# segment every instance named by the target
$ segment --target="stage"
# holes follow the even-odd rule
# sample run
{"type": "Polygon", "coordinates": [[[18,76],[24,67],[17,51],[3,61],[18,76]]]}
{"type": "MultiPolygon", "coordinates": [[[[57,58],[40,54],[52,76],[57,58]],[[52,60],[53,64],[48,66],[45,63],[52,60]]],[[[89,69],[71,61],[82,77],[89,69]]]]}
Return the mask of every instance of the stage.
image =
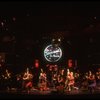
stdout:
{"type": "Polygon", "coordinates": [[[57,91],[56,89],[52,89],[45,91],[41,91],[37,89],[33,89],[28,93],[27,91],[23,91],[12,88],[12,90],[6,91],[0,91],[0,98],[5,99],[9,99],[7,98],[12,99],[16,99],[14,98],[18,99],[22,99],[20,98],[25,99],[31,99],[35,98],[40,99],[44,99],[48,98],[51,99],[56,98],[63,99],[67,98],[71,99],[75,99],[88,98],[95,98],[100,97],[100,89],[97,89],[92,93],[87,90],[83,89],[85,90],[80,89],[78,90],[73,90],[69,92],[70,91],[57,91]]]}

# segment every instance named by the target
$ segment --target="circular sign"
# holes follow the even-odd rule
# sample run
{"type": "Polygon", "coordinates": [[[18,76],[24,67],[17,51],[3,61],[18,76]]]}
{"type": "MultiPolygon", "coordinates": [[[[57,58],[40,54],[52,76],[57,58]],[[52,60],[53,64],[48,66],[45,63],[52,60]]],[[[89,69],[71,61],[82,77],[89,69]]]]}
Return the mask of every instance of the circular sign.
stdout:
{"type": "Polygon", "coordinates": [[[57,62],[62,56],[62,52],[61,48],[57,46],[58,47],[51,46],[53,45],[48,45],[44,50],[44,56],[47,61],[52,62],[57,62]]]}

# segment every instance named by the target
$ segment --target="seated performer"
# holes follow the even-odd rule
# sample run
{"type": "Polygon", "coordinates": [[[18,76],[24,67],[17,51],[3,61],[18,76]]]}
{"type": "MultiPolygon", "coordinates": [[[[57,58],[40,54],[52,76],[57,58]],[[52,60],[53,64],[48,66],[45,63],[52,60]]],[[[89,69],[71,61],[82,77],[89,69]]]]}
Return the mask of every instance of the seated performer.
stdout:
{"type": "Polygon", "coordinates": [[[29,68],[26,69],[28,70],[24,73],[23,78],[23,88],[27,89],[28,90],[28,94],[33,85],[32,83],[33,75],[29,72],[29,68]]]}

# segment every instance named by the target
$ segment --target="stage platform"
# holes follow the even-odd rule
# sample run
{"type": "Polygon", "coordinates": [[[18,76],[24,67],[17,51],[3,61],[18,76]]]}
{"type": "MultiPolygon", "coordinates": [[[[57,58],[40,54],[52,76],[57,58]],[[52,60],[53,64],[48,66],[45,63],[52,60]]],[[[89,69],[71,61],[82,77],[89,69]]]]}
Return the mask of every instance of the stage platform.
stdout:
{"type": "Polygon", "coordinates": [[[89,99],[93,98],[97,98],[100,97],[100,89],[97,89],[92,93],[87,90],[83,89],[84,90],[81,89],[77,90],[73,90],[69,92],[70,91],[58,91],[55,89],[50,89],[46,91],[41,91],[37,89],[32,89],[28,94],[28,92],[24,90],[24,91],[13,88],[11,90],[7,91],[8,90],[4,91],[5,90],[0,91],[0,98],[5,99],[9,99],[7,98],[12,99],[16,99],[14,98],[18,99],[22,99],[20,98],[25,99],[35,99],[33,98],[42,99],[47,99],[45,98],[49,99],[47,98],[52,99],[56,98],[63,99],[67,98],[74,99],[89,98],[89,99]]]}

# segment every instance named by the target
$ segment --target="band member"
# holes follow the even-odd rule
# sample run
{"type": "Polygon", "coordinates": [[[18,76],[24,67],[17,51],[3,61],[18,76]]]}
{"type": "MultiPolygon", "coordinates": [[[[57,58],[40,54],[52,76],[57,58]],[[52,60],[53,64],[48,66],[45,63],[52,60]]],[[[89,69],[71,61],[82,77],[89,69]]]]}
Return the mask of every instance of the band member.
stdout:
{"type": "Polygon", "coordinates": [[[40,73],[39,80],[39,84],[38,84],[41,91],[47,90],[47,78],[46,74],[43,70],[42,68],[40,73]]]}
{"type": "Polygon", "coordinates": [[[93,93],[95,89],[96,85],[96,81],[95,76],[91,71],[89,71],[88,82],[88,88],[91,93],[93,93]]]}
{"type": "Polygon", "coordinates": [[[11,88],[11,80],[12,82],[11,77],[11,73],[7,70],[9,69],[6,69],[4,74],[2,75],[4,82],[4,87],[8,90],[12,89],[11,88]]]}
{"type": "Polygon", "coordinates": [[[82,86],[80,85],[81,83],[80,84],[81,79],[80,81],[80,76],[79,72],[75,72],[74,76],[75,80],[75,85],[73,85],[79,88],[82,86]]]}
{"type": "Polygon", "coordinates": [[[60,92],[64,92],[64,78],[62,76],[58,75],[58,83],[57,90],[60,92]]]}
{"type": "Polygon", "coordinates": [[[19,74],[17,75],[16,76],[17,87],[19,90],[23,88],[22,87],[23,78],[21,74],[19,74]]]}
{"type": "Polygon", "coordinates": [[[74,88],[74,79],[73,72],[70,72],[67,77],[68,81],[68,91],[69,91],[73,90],[71,89],[74,88]]]}
{"type": "Polygon", "coordinates": [[[83,89],[87,89],[88,87],[88,72],[86,72],[82,74],[80,82],[82,83],[80,83],[81,85],[82,90],[83,89]]]}
{"type": "Polygon", "coordinates": [[[53,72],[51,67],[50,66],[48,71],[47,69],[47,73],[48,85],[50,87],[52,87],[52,78],[53,72]]]}
{"type": "Polygon", "coordinates": [[[96,73],[96,81],[98,88],[100,85],[100,73],[99,69],[96,73]]]}
{"type": "Polygon", "coordinates": [[[27,68],[27,69],[23,76],[23,84],[22,85],[24,89],[28,90],[28,94],[29,93],[31,88],[32,88],[33,84],[32,82],[33,80],[33,76],[31,72],[30,73],[29,68],[27,68]]]}
{"type": "Polygon", "coordinates": [[[59,74],[58,77],[58,81],[59,85],[65,86],[64,85],[64,69],[62,69],[59,74]]]}
{"type": "Polygon", "coordinates": [[[52,84],[55,89],[57,85],[58,84],[58,80],[56,79],[58,78],[57,74],[53,74],[52,77],[52,84]]]}
{"type": "Polygon", "coordinates": [[[70,74],[70,70],[68,68],[67,70],[67,74],[65,78],[65,84],[64,88],[67,89],[68,88],[68,84],[69,82],[68,78],[70,74]]]}
{"type": "Polygon", "coordinates": [[[64,84],[65,86],[64,82],[65,84],[64,73],[64,69],[60,69],[62,70],[59,70],[58,78],[57,82],[58,80],[58,86],[56,87],[59,92],[63,93],[64,91],[64,84]]]}

